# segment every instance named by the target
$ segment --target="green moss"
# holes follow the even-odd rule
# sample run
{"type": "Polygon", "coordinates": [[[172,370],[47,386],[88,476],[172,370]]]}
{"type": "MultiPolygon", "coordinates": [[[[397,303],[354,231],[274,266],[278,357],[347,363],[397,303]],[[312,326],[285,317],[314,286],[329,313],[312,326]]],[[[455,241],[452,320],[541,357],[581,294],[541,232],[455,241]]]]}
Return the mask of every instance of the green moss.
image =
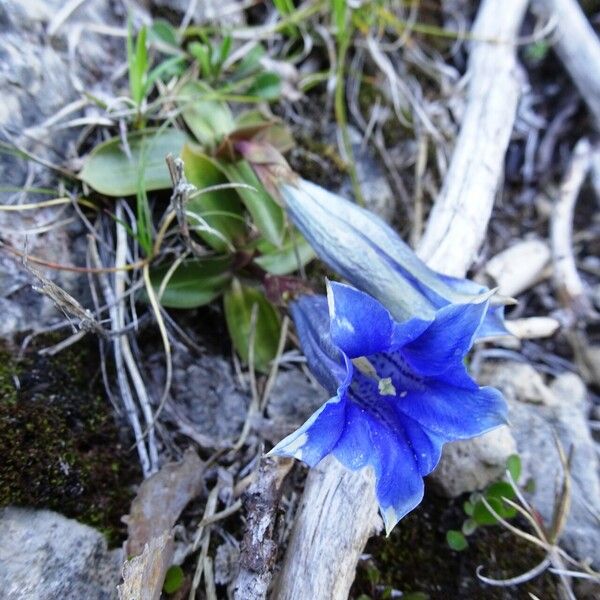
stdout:
{"type": "MultiPolygon", "coordinates": [[[[124,532],[121,516],[127,513],[132,495],[130,484],[139,479],[136,457],[129,452],[127,443],[122,444],[110,405],[104,396],[98,376],[98,361],[88,343],[80,343],[54,357],[42,357],[33,352],[17,363],[7,348],[0,349],[0,446],[3,450],[3,463],[0,469],[0,506],[9,504],[51,509],[91,525],[105,532],[111,543],[118,543],[124,532]]],[[[56,337],[39,341],[40,346],[56,343],[56,337]]]]}
{"type": "Polygon", "coordinates": [[[519,587],[502,588],[489,586],[480,582],[475,573],[478,566],[483,564],[483,575],[499,579],[513,577],[529,570],[544,558],[539,549],[511,534],[500,526],[481,527],[469,538],[469,548],[462,552],[451,551],[446,542],[446,531],[459,528],[465,516],[461,508],[464,498],[449,500],[427,493],[421,506],[403,519],[388,538],[381,536],[371,539],[365,552],[373,557],[359,566],[351,597],[358,598],[362,594],[374,599],[385,598],[393,589],[406,593],[424,593],[432,600],[459,598],[463,600],[511,600],[529,597],[528,592],[546,600],[559,598],[555,578],[547,573],[519,587]]]}

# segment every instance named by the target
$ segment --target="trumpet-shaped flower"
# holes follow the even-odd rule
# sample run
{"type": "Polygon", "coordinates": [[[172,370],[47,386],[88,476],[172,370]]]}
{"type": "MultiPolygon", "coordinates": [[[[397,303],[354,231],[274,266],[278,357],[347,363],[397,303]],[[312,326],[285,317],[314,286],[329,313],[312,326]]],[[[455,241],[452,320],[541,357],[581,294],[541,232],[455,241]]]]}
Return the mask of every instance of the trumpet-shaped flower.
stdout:
{"type": "Polygon", "coordinates": [[[332,282],[328,287],[328,296],[302,296],[292,304],[291,310],[309,366],[319,381],[333,396],[296,431],[277,444],[271,453],[297,458],[313,466],[330,453],[352,471],[371,465],[375,473],[377,498],[388,533],[401,518],[421,501],[424,489],[423,477],[436,468],[444,442],[477,436],[504,423],[506,419],[506,406],[501,393],[492,388],[478,386],[467,373],[463,361],[487,312],[488,301],[464,304],[449,304],[439,309],[430,319],[412,318],[399,323],[377,299],[347,285],[332,282]]]}
{"type": "MultiPolygon", "coordinates": [[[[442,275],[429,268],[398,235],[393,229],[371,212],[306,180],[297,178],[280,182],[278,187],[290,217],[321,259],[354,286],[378,299],[396,319],[403,320],[416,316],[431,320],[439,308],[452,304],[479,302],[490,290],[471,281],[442,275]]],[[[503,324],[503,305],[490,306],[477,333],[478,338],[508,334],[503,324]]]]}

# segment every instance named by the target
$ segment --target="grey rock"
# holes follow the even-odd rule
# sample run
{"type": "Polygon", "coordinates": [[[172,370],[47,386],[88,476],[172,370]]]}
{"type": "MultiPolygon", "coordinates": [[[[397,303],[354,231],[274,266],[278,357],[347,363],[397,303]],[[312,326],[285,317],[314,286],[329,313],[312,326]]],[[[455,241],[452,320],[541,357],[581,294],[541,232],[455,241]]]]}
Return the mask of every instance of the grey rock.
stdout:
{"type": "Polygon", "coordinates": [[[298,369],[294,368],[284,371],[280,371],[271,391],[266,412],[268,417],[253,424],[264,438],[275,444],[303,424],[313,412],[329,399],[327,392],[317,383],[313,380],[308,379],[306,375],[298,369]]]}
{"type": "Polygon", "coordinates": [[[492,369],[493,377],[492,385],[501,389],[503,393],[508,400],[536,403],[541,403],[551,405],[556,404],[556,398],[546,385],[541,375],[528,363],[514,362],[511,361],[506,367],[492,369]]]}
{"type": "Polygon", "coordinates": [[[516,452],[516,444],[509,428],[503,426],[475,439],[454,442],[445,445],[441,461],[429,478],[438,491],[449,497],[456,497],[466,492],[481,489],[500,478],[505,470],[508,457],[516,452]]]}
{"type": "MultiPolygon", "coordinates": [[[[74,144],[79,134],[78,128],[60,128],[50,121],[67,105],[80,97],[83,89],[101,97],[105,86],[112,86],[111,78],[116,64],[124,60],[124,41],[88,31],[92,24],[113,25],[122,24],[125,15],[115,13],[117,4],[103,0],[90,0],[80,4],[55,31],[49,32],[50,23],[64,5],[63,0],[2,0],[0,8],[0,141],[22,148],[46,161],[56,164],[63,164],[75,156],[74,144]]],[[[85,243],[79,226],[50,226],[67,220],[73,214],[63,206],[34,211],[0,212],[0,235],[4,242],[23,252],[27,238],[27,253],[50,262],[69,265],[78,263],[74,244],[85,243]],[[46,233],[36,233],[41,228],[47,229],[46,233]]],[[[20,330],[41,328],[63,318],[49,300],[30,290],[32,278],[9,252],[1,252],[0,257],[0,298],[3,308],[9,316],[0,329],[0,335],[7,337],[20,330]]],[[[0,156],[0,180],[4,186],[20,189],[24,187],[56,187],[55,174],[48,168],[3,152],[0,156]]],[[[77,298],[85,285],[85,279],[64,271],[39,269],[54,282],[77,298]]],[[[40,200],[40,195],[0,191],[0,204],[40,200]]],[[[87,108],[85,112],[78,111],[65,116],[64,121],[77,117],[94,115],[97,108],[87,108]]]]}
{"type": "Polygon", "coordinates": [[[117,598],[116,587],[119,581],[122,558],[121,550],[109,551],[102,535],[94,529],[50,511],[8,507],[0,510],[0,587],[4,600],[112,600],[117,598]]]}
{"type": "Polygon", "coordinates": [[[509,417],[523,467],[523,478],[532,477],[535,483],[535,489],[530,498],[532,505],[539,512],[546,523],[550,523],[563,474],[554,435],[558,436],[562,446],[567,453],[572,449],[571,477],[572,483],[572,500],[566,527],[561,539],[565,547],[581,560],[589,559],[596,565],[600,565],[600,525],[596,517],[600,514],[600,465],[588,421],[589,406],[586,387],[580,377],[572,373],[562,374],[545,391],[554,397],[553,403],[533,404],[511,393],[506,383],[516,364],[508,363],[494,367],[486,377],[490,384],[496,385],[505,391],[509,404],[509,417]]]}
{"type": "MultiPolygon", "coordinates": [[[[194,10],[191,16],[193,21],[197,23],[210,23],[213,25],[218,24],[222,26],[230,26],[243,25],[245,22],[244,11],[241,9],[239,0],[201,0],[195,4],[194,10]]],[[[152,0],[151,4],[177,12],[183,15],[187,12],[190,6],[190,0],[152,0]]]]}
{"type": "MultiPolygon", "coordinates": [[[[64,4],[61,0],[27,0],[23,2],[15,0],[4,0],[0,5],[0,85],[3,101],[0,111],[0,131],[5,141],[16,143],[44,159],[59,163],[68,158],[69,145],[78,137],[77,129],[61,129],[48,124],[47,120],[80,96],[83,90],[102,94],[101,85],[111,85],[110,78],[118,61],[124,60],[124,42],[90,32],[87,27],[91,24],[115,25],[123,23],[113,12],[111,3],[104,0],[90,0],[81,4],[58,29],[51,38],[47,33],[48,24],[64,4]]],[[[51,176],[47,168],[40,168],[12,156],[2,155],[0,162],[0,178],[5,185],[22,186],[27,177],[36,179],[36,185],[48,183],[51,176]]],[[[83,115],[73,112],[66,120],[83,115]]]]}
{"type": "MultiPolygon", "coordinates": [[[[169,403],[166,410],[174,421],[203,445],[214,447],[221,447],[231,443],[239,434],[245,421],[250,393],[242,388],[236,378],[230,361],[220,356],[206,352],[198,355],[177,344],[173,351],[173,379],[169,403]]],[[[158,358],[156,364],[152,364],[149,369],[158,386],[163,385],[162,359],[158,358]]]]}
{"type": "Polygon", "coordinates": [[[297,369],[291,369],[286,371],[280,371],[271,391],[267,411],[269,417],[287,425],[291,431],[299,426],[316,410],[329,399],[327,392],[318,384],[308,379],[304,373],[297,369]]]}

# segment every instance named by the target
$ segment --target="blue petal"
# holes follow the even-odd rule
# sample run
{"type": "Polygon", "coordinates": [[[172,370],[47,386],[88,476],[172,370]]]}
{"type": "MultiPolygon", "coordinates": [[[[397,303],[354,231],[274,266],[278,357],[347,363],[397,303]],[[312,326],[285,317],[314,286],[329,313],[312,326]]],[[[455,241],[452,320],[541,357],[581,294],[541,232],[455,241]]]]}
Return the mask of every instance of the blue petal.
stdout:
{"type": "Polygon", "coordinates": [[[393,432],[382,429],[374,440],[374,449],[378,458],[378,462],[375,466],[376,484],[376,494],[386,529],[388,534],[402,517],[412,510],[421,502],[424,492],[424,484],[412,451],[407,444],[398,443],[398,438],[393,432]]]}
{"type": "Polygon", "coordinates": [[[332,342],[330,334],[330,324],[328,307],[326,297],[321,295],[302,295],[290,305],[290,311],[296,327],[304,354],[307,358],[308,366],[319,382],[332,395],[346,378],[347,372],[341,352],[332,342]]]}
{"type": "Polygon", "coordinates": [[[390,345],[394,327],[394,323],[390,314],[379,302],[370,296],[350,286],[330,281],[328,285],[328,292],[329,314],[331,322],[331,336],[333,343],[351,358],[368,355],[388,349],[390,345]]]}
{"type": "Polygon", "coordinates": [[[463,369],[462,362],[466,354],[473,344],[475,336],[487,311],[488,303],[484,302],[477,304],[470,304],[448,305],[437,312],[435,319],[419,337],[405,345],[401,349],[402,355],[411,365],[418,372],[422,375],[429,376],[441,374],[449,369],[463,369]]]}
{"type": "Polygon", "coordinates": [[[489,387],[480,388],[471,380],[473,387],[469,388],[454,386],[433,379],[421,390],[411,390],[396,407],[399,412],[415,421],[425,430],[441,437],[446,441],[465,439],[477,436],[506,423],[507,419],[507,405],[501,393],[496,389],[489,387]]]}
{"type": "MultiPolygon", "coordinates": [[[[493,297],[490,300],[490,306],[480,327],[477,333],[476,339],[481,339],[500,336],[512,335],[506,328],[504,322],[504,314],[505,306],[502,304],[493,304],[493,297]]],[[[460,294],[476,296],[485,294],[489,291],[488,288],[470,280],[457,278],[443,275],[438,275],[441,280],[448,286],[460,294]]]]}
{"type": "Polygon", "coordinates": [[[377,498],[388,532],[402,517],[419,503],[423,494],[422,476],[428,474],[438,463],[445,438],[425,429],[418,423],[397,410],[396,405],[403,399],[397,396],[381,396],[376,382],[357,373],[354,382],[348,391],[345,427],[332,453],[349,469],[358,469],[368,465],[372,466],[375,474],[377,498]]]}
{"type": "Polygon", "coordinates": [[[476,339],[481,339],[500,336],[512,336],[505,326],[505,319],[504,315],[505,307],[504,305],[491,305],[488,310],[482,323],[477,333],[476,339]]]}
{"type": "Polygon", "coordinates": [[[373,443],[370,434],[370,430],[368,420],[369,418],[365,411],[350,400],[347,404],[344,429],[333,452],[336,457],[343,465],[352,470],[357,470],[370,464],[373,451],[373,443]]]}
{"type": "Polygon", "coordinates": [[[346,405],[346,399],[335,396],[314,413],[300,428],[285,438],[272,449],[269,454],[297,458],[312,467],[319,463],[326,455],[330,454],[336,445],[344,429],[346,405]]]}
{"type": "Polygon", "coordinates": [[[405,344],[418,337],[429,325],[430,321],[415,318],[401,323],[396,323],[387,309],[372,297],[350,286],[331,281],[328,285],[328,293],[329,311],[331,322],[331,336],[333,343],[341,349],[350,358],[365,356],[388,350],[393,345],[405,344]]]}

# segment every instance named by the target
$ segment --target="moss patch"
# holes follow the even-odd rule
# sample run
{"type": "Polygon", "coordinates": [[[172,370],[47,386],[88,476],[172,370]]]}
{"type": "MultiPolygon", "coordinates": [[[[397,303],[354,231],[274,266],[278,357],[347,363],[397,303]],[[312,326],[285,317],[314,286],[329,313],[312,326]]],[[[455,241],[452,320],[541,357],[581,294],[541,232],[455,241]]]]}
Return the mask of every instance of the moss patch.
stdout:
{"type": "MultiPolygon", "coordinates": [[[[126,531],[120,517],[127,513],[132,495],[131,484],[140,479],[136,456],[129,452],[128,444],[121,441],[111,406],[104,396],[98,373],[98,360],[89,344],[82,342],[53,357],[43,357],[33,352],[20,362],[14,360],[9,349],[0,347],[0,448],[4,449],[0,472],[0,506],[9,504],[51,509],[103,530],[112,544],[118,543],[126,531]]],[[[59,340],[47,338],[39,342],[41,347],[59,340]]]]}
{"type": "MultiPolygon", "coordinates": [[[[462,552],[454,552],[448,547],[445,537],[448,529],[459,529],[465,517],[461,507],[464,499],[449,500],[427,493],[424,501],[416,510],[403,519],[388,538],[381,536],[370,539],[365,552],[373,557],[359,566],[355,583],[352,589],[351,598],[364,600],[389,598],[392,590],[398,590],[404,593],[423,593],[422,597],[437,600],[456,598],[463,600],[515,600],[529,598],[529,592],[547,600],[559,599],[555,578],[549,572],[519,587],[499,588],[480,583],[475,573],[478,566],[483,565],[483,575],[498,579],[517,576],[532,568],[544,558],[540,550],[508,532],[500,526],[480,527],[469,539],[469,548],[462,552]]],[[[516,525],[524,525],[515,520],[516,525]]]]}

